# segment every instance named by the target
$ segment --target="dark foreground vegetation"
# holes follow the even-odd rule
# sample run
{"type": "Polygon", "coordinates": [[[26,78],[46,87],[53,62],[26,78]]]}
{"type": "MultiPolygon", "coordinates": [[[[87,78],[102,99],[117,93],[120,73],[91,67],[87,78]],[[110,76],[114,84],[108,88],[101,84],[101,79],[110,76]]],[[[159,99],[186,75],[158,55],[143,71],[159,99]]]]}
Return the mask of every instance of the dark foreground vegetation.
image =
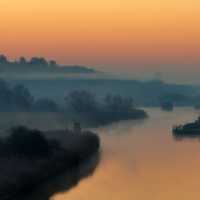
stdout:
{"type": "Polygon", "coordinates": [[[15,199],[22,194],[30,192],[35,187],[42,182],[50,178],[55,176],[64,171],[72,169],[76,167],[99,151],[99,139],[96,134],[89,132],[76,132],[67,130],[63,131],[46,132],[42,132],[38,130],[29,129],[25,127],[16,127],[12,129],[10,134],[0,140],[0,160],[1,164],[0,177],[0,200],[11,200],[15,199]],[[60,144],[57,140],[53,139],[57,133],[64,139],[60,144]]]}

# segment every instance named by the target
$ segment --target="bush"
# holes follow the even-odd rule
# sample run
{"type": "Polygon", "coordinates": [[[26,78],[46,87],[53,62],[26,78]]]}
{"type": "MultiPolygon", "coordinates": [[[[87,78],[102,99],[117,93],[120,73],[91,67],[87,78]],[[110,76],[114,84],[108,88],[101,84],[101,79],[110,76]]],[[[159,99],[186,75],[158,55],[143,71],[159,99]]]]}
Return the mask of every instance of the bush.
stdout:
{"type": "Polygon", "coordinates": [[[45,138],[39,130],[29,129],[25,127],[21,126],[10,129],[12,130],[11,131],[11,135],[5,140],[5,149],[12,155],[14,155],[28,157],[32,158],[33,157],[40,157],[47,156],[50,152],[50,146],[47,139],[45,138]]]}

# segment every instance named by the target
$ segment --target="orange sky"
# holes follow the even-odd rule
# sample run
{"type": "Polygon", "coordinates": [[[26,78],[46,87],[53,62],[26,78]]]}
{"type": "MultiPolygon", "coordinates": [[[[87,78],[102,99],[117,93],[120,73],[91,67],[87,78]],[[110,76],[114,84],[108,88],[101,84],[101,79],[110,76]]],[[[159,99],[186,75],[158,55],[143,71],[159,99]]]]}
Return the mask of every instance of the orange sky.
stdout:
{"type": "Polygon", "coordinates": [[[115,70],[124,70],[133,72],[141,68],[144,70],[167,70],[164,66],[173,64],[177,65],[176,69],[185,68],[185,71],[192,64],[194,70],[198,70],[200,46],[200,0],[141,0],[137,1],[129,0],[72,0],[74,1],[60,0],[0,0],[0,51],[13,58],[23,55],[28,56],[39,55],[57,59],[60,63],[75,64],[79,64],[95,66],[100,69],[115,70]]]}

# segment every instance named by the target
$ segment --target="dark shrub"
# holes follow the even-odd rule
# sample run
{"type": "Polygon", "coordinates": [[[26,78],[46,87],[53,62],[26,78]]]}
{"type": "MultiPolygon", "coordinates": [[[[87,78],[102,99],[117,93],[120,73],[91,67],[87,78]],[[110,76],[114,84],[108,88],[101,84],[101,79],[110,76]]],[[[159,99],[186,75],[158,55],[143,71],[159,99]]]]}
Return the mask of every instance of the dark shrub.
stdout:
{"type": "Polygon", "coordinates": [[[8,137],[6,141],[8,149],[12,155],[16,155],[21,156],[33,158],[31,157],[42,157],[48,155],[50,152],[50,146],[47,139],[45,138],[39,130],[29,129],[25,127],[21,126],[10,129],[12,130],[11,131],[11,135],[9,136],[8,137]]]}

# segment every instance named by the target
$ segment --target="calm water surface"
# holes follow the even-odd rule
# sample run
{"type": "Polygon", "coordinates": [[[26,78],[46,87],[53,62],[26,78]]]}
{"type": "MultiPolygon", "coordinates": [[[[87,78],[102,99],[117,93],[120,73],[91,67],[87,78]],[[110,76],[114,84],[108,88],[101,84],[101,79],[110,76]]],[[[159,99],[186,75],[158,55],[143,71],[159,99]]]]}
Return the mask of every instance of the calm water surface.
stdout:
{"type": "Polygon", "coordinates": [[[191,108],[178,108],[173,112],[165,112],[158,109],[147,109],[150,118],[144,121],[132,122],[134,121],[122,122],[95,130],[100,134],[102,141],[102,159],[93,176],[83,179],[79,184],[68,191],[53,195],[50,199],[55,200],[134,200],[200,200],[200,139],[186,139],[178,141],[173,138],[171,132],[172,125],[189,121],[194,119],[199,115],[191,108]]]}

